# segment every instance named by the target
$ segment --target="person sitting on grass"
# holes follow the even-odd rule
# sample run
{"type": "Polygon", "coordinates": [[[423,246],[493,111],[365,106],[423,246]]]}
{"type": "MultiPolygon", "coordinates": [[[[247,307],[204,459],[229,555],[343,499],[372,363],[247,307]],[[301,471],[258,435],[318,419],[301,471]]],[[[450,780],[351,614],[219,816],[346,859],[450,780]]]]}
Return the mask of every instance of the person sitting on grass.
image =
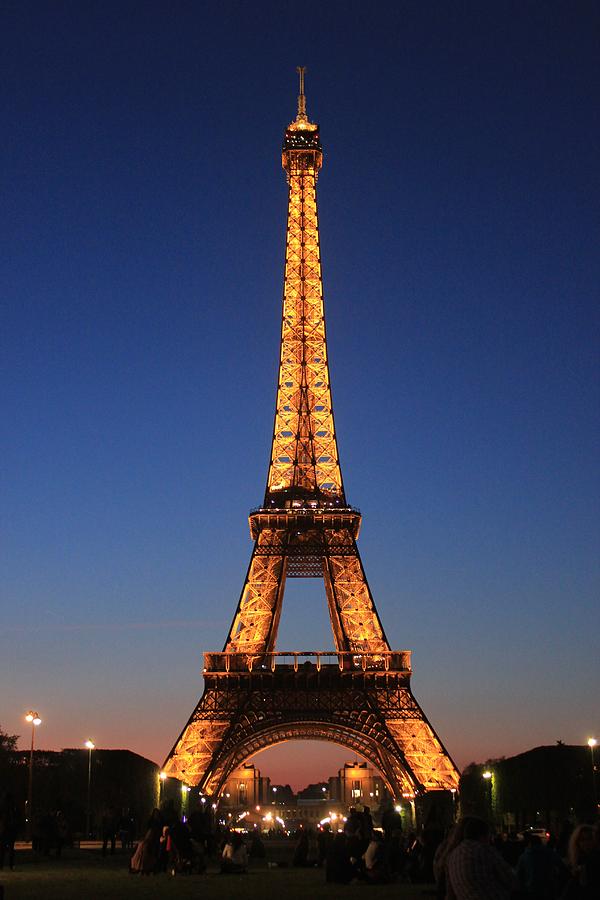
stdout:
{"type": "Polygon", "coordinates": [[[309,841],[308,834],[303,830],[295,847],[292,865],[295,867],[307,867],[309,864],[308,860],[309,848],[309,841]]]}
{"type": "Polygon", "coordinates": [[[247,872],[248,857],[246,848],[243,839],[240,834],[234,832],[229,837],[222,851],[221,869],[221,873],[226,874],[240,874],[247,872]]]}
{"type": "Polygon", "coordinates": [[[159,809],[155,807],[148,821],[146,830],[143,839],[138,842],[130,863],[130,872],[148,875],[154,874],[157,870],[159,860],[160,844],[160,838],[163,832],[163,822],[162,815],[159,809]]]}
{"type": "Polygon", "coordinates": [[[343,833],[339,832],[334,837],[328,849],[326,860],[326,881],[330,883],[347,884],[351,882],[355,876],[355,869],[351,862],[347,836],[343,833]]]}
{"type": "Polygon", "coordinates": [[[383,839],[381,832],[373,830],[370,842],[362,858],[364,863],[364,874],[367,882],[377,884],[382,884],[387,883],[391,880],[387,864],[383,839]]]}

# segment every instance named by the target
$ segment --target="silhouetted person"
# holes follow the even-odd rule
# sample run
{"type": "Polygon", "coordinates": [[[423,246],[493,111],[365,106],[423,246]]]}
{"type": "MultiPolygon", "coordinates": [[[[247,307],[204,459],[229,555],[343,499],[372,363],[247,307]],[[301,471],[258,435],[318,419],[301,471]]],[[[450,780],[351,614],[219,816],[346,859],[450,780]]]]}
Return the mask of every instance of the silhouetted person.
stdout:
{"type": "Polygon", "coordinates": [[[350,807],[348,816],[344,826],[344,832],[348,835],[354,835],[358,832],[360,832],[362,820],[360,814],[355,807],[350,807]]]}
{"type": "Polygon", "coordinates": [[[20,821],[17,805],[12,794],[7,793],[0,809],[0,871],[4,866],[5,855],[8,854],[8,864],[10,869],[13,870],[15,861],[15,843],[20,821]]]}
{"type": "Polygon", "coordinates": [[[303,831],[296,845],[294,852],[292,864],[295,867],[306,867],[308,864],[309,838],[307,833],[303,831]]]}
{"type": "Polygon", "coordinates": [[[42,852],[43,844],[43,817],[40,812],[32,816],[32,850],[37,853],[42,852]]]}
{"type": "Polygon", "coordinates": [[[392,877],[400,875],[404,869],[406,861],[406,855],[402,835],[402,831],[393,829],[384,839],[386,858],[388,868],[392,877]]]}
{"type": "Polygon", "coordinates": [[[42,815],[40,822],[41,840],[41,852],[48,857],[51,853],[51,849],[55,842],[55,817],[49,812],[47,812],[42,815]]]}
{"type": "Polygon", "coordinates": [[[405,867],[406,873],[411,882],[417,883],[423,881],[423,867],[424,851],[422,842],[415,833],[411,832],[408,837],[407,841],[406,862],[405,867]]]}
{"type": "Polygon", "coordinates": [[[130,862],[130,872],[148,875],[155,873],[157,869],[159,859],[160,839],[163,829],[163,818],[159,809],[155,808],[148,820],[143,838],[138,843],[130,862]]]}
{"type": "Polygon", "coordinates": [[[67,842],[69,834],[69,826],[66,818],[63,812],[59,810],[56,814],[55,821],[56,856],[60,858],[62,854],[62,850],[67,842]]]}
{"type": "Polygon", "coordinates": [[[338,833],[334,837],[328,852],[326,862],[326,881],[329,883],[348,884],[354,878],[354,868],[350,860],[350,856],[347,836],[343,833],[338,833]]]}
{"type": "Polygon", "coordinates": [[[114,811],[112,809],[103,815],[101,823],[101,829],[103,845],[102,848],[102,856],[105,857],[107,855],[109,842],[111,855],[115,854],[117,823],[114,811]]]}
{"type": "MultiPolygon", "coordinates": [[[[180,821],[176,821],[169,829],[169,869],[172,873],[191,874],[195,865],[200,871],[200,861],[198,858],[198,854],[195,849],[190,830],[186,824],[180,821]]],[[[202,871],[205,866],[202,857],[202,871]]],[[[196,843],[196,847],[200,848],[200,844],[196,843]]]]}
{"type": "Polygon", "coordinates": [[[568,854],[568,864],[570,872],[570,878],[562,896],[567,900],[597,900],[600,896],[600,839],[598,830],[589,825],[579,825],[573,832],[569,841],[568,854]]]}
{"type": "Polygon", "coordinates": [[[121,842],[121,847],[124,851],[132,846],[133,832],[133,823],[130,815],[124,812],[120,817],[117,824],[117,830],[119,839],[121,842]]]}
{"type": "Polygon", "coordinates": [[[383,836],[380,832],[373,831],[369,844],[363,856],[365,878],[369,883],[378,884],[387,883],[391,880],[387,864],[383,836]]]}
{"type": "Polygon", "coordinates": [[[362,857],[368,845],[365,842],[361,830],[361,819],[354,809],[354,816],[351,809],[351,813],[346,822],[344,828],[345,837],[351,865],[353,866],[355,874],[360,874],[363,866],[362,857]]]}
{"type": "Polygon", "coordinates": [[[362,836],[367,848],[372,838],[373,830],[373,820],[368,806],[365,806],[360,816],[361,820],[360,827],[362,836]]]}
{"type": "Polygon", "coordinates": [[[159,848],[158,859],[156,868],[158,872],[166,872],[170,861],[172,840],[171,839],[171,826],[163,825],[162,831],[159,840],[159,848]]]}
{"type": "Polygon", "coordinates": [[[553,849],[542,844],[541,838],[537,835],[531,835],[529,845],[518,860],[516,871],[523,892],[527,898],[535,898],[535,900],[554,900],[558,895],[558,886],[561,872],[564,867],[561,860],[553,849]]]}
{"type": "Polygon", "coordinates": [[[434,857],[438,847],[442,842],[444,838],[444,832],[438,825],[430,825],[424,828],[422,836],[421,878],[423,882],[434,882],[433,862],[434,857]]]}
{"type": "Polygon", "coordinates": [[[318,853],[317,862],[319,867],[323,866],[328,855],[329,850],[332,844],[334,837],[329,823],[324,823],[320,832],[318,833],[317,838],[318,853]]]}
{"type": "Polygon", "coordinates": [[[249,853],[250,858],[261,859],[266,859],[266,849],[258,831],[254,831],[252,835],[249,853]]]}
{"type": "Polygon", "coordinates": [[[393,807],[388,807],[382,815],[382,825],[384,832],[385,839],[388,840],[394,832],[402,832],[402,819],[400,813],[393,807]]]}
{"type": "Polygon", "coordinates": [[[221,870],[222,874],[241,874],[247,871],[248,858],[247,851],[242,838],[240,834],[234,832],[229,837],[222,851],[221,870]]]}
{"type": "Polygon", "coordinates": [[[439,900],[444,900],[447,896],[447,878],[446,867],[448,858],[451,852],[459,845],[463,838],[464,832],[464,819],[460,819],[457,823],[450,827],[446,836],[436,849],[433,861],[433,872],[436,889],[436,895],[439,900]]]}
{"type": "Polygon", "coordinates": [[[518,890],[518,882],[512,869],[489,843],[489,826],[481,819],[467,817],[463,821],[463,840],[448,856],[446,867],[448,894],[456,900],[510,900],[512,892],[518,890]]]}

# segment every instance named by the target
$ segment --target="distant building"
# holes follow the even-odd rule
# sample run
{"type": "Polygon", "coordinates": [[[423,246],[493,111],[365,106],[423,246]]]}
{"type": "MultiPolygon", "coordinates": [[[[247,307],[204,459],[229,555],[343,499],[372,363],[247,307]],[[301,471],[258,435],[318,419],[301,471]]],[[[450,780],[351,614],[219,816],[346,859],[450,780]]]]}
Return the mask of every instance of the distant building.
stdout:
{"type": "Polygon", "coordinates": [[[270,779],[269,782],[269,787],[266,795],[264,799],[264,803],[270,803],[275,805],[284,806],[293,805],[296,801],[296,796],[289,784],[283,785],[270,785],[270,779]]]}
{"type": "Polygon", "coordinates": [[[269,779],[261,779],[260,773],[253,764],[243,764],[232,772],[224,786],[221,796],[221,805],[228,808],[245,809],[264,803],[264,782],[269,779]]]}
{"type": "Polygon", "coordinates": [[[227,780],[221,793],[219,807],[225,819],[232,819],[244,813],[252,814],[244,816],[246,821],[254,821],[256,816],[267,823],[264,827],[270,827],[270,821],[264,818],[270,814],[284,820],[287,828],[314,828],[322,821],[330,818],[333,828],[338,824],[341,828],[351,806],[369,807],[372,813],[377,816],[381,806],[391,802],[391,798],[380,775],[365,762],[346,762],[336,776],[332,776],[326,781],[310,784],[295,795],[289,785],[272,785],[270,779],[262,776],[253,764],[246,763],[233,771],[227,780]]]}
{"type": "Polygon", "coordinates": [[[345,762],[343,769],[339,770],[338,776],[329,779],[329,794],[331,799],[338,800],[347,807],[360,805],[368,806],[372,809],[378,808],[382,803],[387,801],[391,798],[380,774],[365,762],[345,762]]]}
{"type": "Polygon", "coordinates": [[[462,814],[475,814],[491,820],[498,830],[517,832],[528,826],[544,826],[556,832],[566,823],[593,821],[595,817],[595,803],[591,753],[589,747],[559,744],[551,746],[541,746],[509,758],[491,760],[484,764],[472,764],[465,769],[461,778],[460,793],[460,805],[462,814]]]}
{"type": "MultiPolygon", "coordinates": [[[[153,762],[128,750],[93,749],[91,756],[91,773],[90,792],[92,833],[99,834],[102,820],[106,816],[127,816],[133,820],[136,837],[143,827],[153,807],[172,793],[175,802],[180,803],[179,783],[172,779],[170,785],[161,787],[158,766],[153,762]]],[[[82,834],[85,828],[88,790],[88,765],[90,758],[86,749],[67,749],[60,751],[35,750],[33,757],[33,815],[62,810],[74,835],[82,834]]],[[[0,784],[0,797],[6,791],[13,793],[24,818],[29,770],[29,751],[10,751],[9,766],[4,770],[4,783],[0,784]]]]}

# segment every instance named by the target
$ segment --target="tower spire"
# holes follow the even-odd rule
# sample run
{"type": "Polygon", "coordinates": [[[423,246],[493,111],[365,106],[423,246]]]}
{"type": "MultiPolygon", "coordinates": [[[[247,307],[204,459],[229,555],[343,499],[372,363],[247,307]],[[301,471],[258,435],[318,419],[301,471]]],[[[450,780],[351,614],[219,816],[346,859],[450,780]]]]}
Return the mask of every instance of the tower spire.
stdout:
{"type": "Polygon", "coordinates": [[[304,78],[306,67],[300,65],[296,70],[299,76],[299,87],[297,121],[307,121],[306,106],[306,99],[304,91],[304,78]]]}

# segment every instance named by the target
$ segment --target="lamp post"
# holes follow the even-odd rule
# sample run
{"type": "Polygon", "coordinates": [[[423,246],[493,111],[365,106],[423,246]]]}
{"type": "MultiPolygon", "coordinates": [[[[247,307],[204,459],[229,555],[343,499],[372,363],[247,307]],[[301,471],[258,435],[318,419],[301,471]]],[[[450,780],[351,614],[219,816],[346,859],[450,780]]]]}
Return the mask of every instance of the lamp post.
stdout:
{"type": "Polygon", "coordinates": [[[454,787],[450,791],[452,798],[452,803],[453,821],[456,822],[457,816],[457,791],[454,787]]]}
{"type": "Polygon", "coordinates": [[[186,822],[188,817],[188,798],[192,788],[184,784],[181,785],[182,803],[182,818],[183,822],[186,822]]]}
{"type": "Polygon", "coordinates": [[[160,771],[159,776],[159,809],[162,805],[164,785],[167,778],[167,773],[164,771],[160,771]]]}
{"type": "Polygon", "coordinates": [[[488,814],[492,820],[493,818],[492,788],[493,778],[493,774],[490,770],[486,770],[482,773],[482,777],[485,781],[486,785],[486,797],[488,809],[488,814]]]}
{"type": "Polygon", "coordinates": [[[32,841],[32,801],[33,779],[33,760],[34,744],[35,728],[41,724],[42,720],[38,713],[31,710],[25,716],[26,721],[31,723],[31,741],[29,765],[28,791],[27,810],[26,820],[27,824],[28,839],[32,841]]]}
{"type": "Polygon", "coordinates": [[[596,777],[594,753],[594,749],[598,742],[594,737],[590,737],[587,742],[591,752],[592,776],[592,788],[594,805],[595,815],[597,812],[598,805],[597,801],[596,782],[596,777]]]}
{"type": "Polygon", "coordinates": [[[92,752],[95,748],[94,742],[88,738],[85,742],[85,746],[88,750],[88,769],[87,792],[86,828],[86,836],[89,840],[90,834],[91,808],[91,783],[92,761],[92,752]]]}

